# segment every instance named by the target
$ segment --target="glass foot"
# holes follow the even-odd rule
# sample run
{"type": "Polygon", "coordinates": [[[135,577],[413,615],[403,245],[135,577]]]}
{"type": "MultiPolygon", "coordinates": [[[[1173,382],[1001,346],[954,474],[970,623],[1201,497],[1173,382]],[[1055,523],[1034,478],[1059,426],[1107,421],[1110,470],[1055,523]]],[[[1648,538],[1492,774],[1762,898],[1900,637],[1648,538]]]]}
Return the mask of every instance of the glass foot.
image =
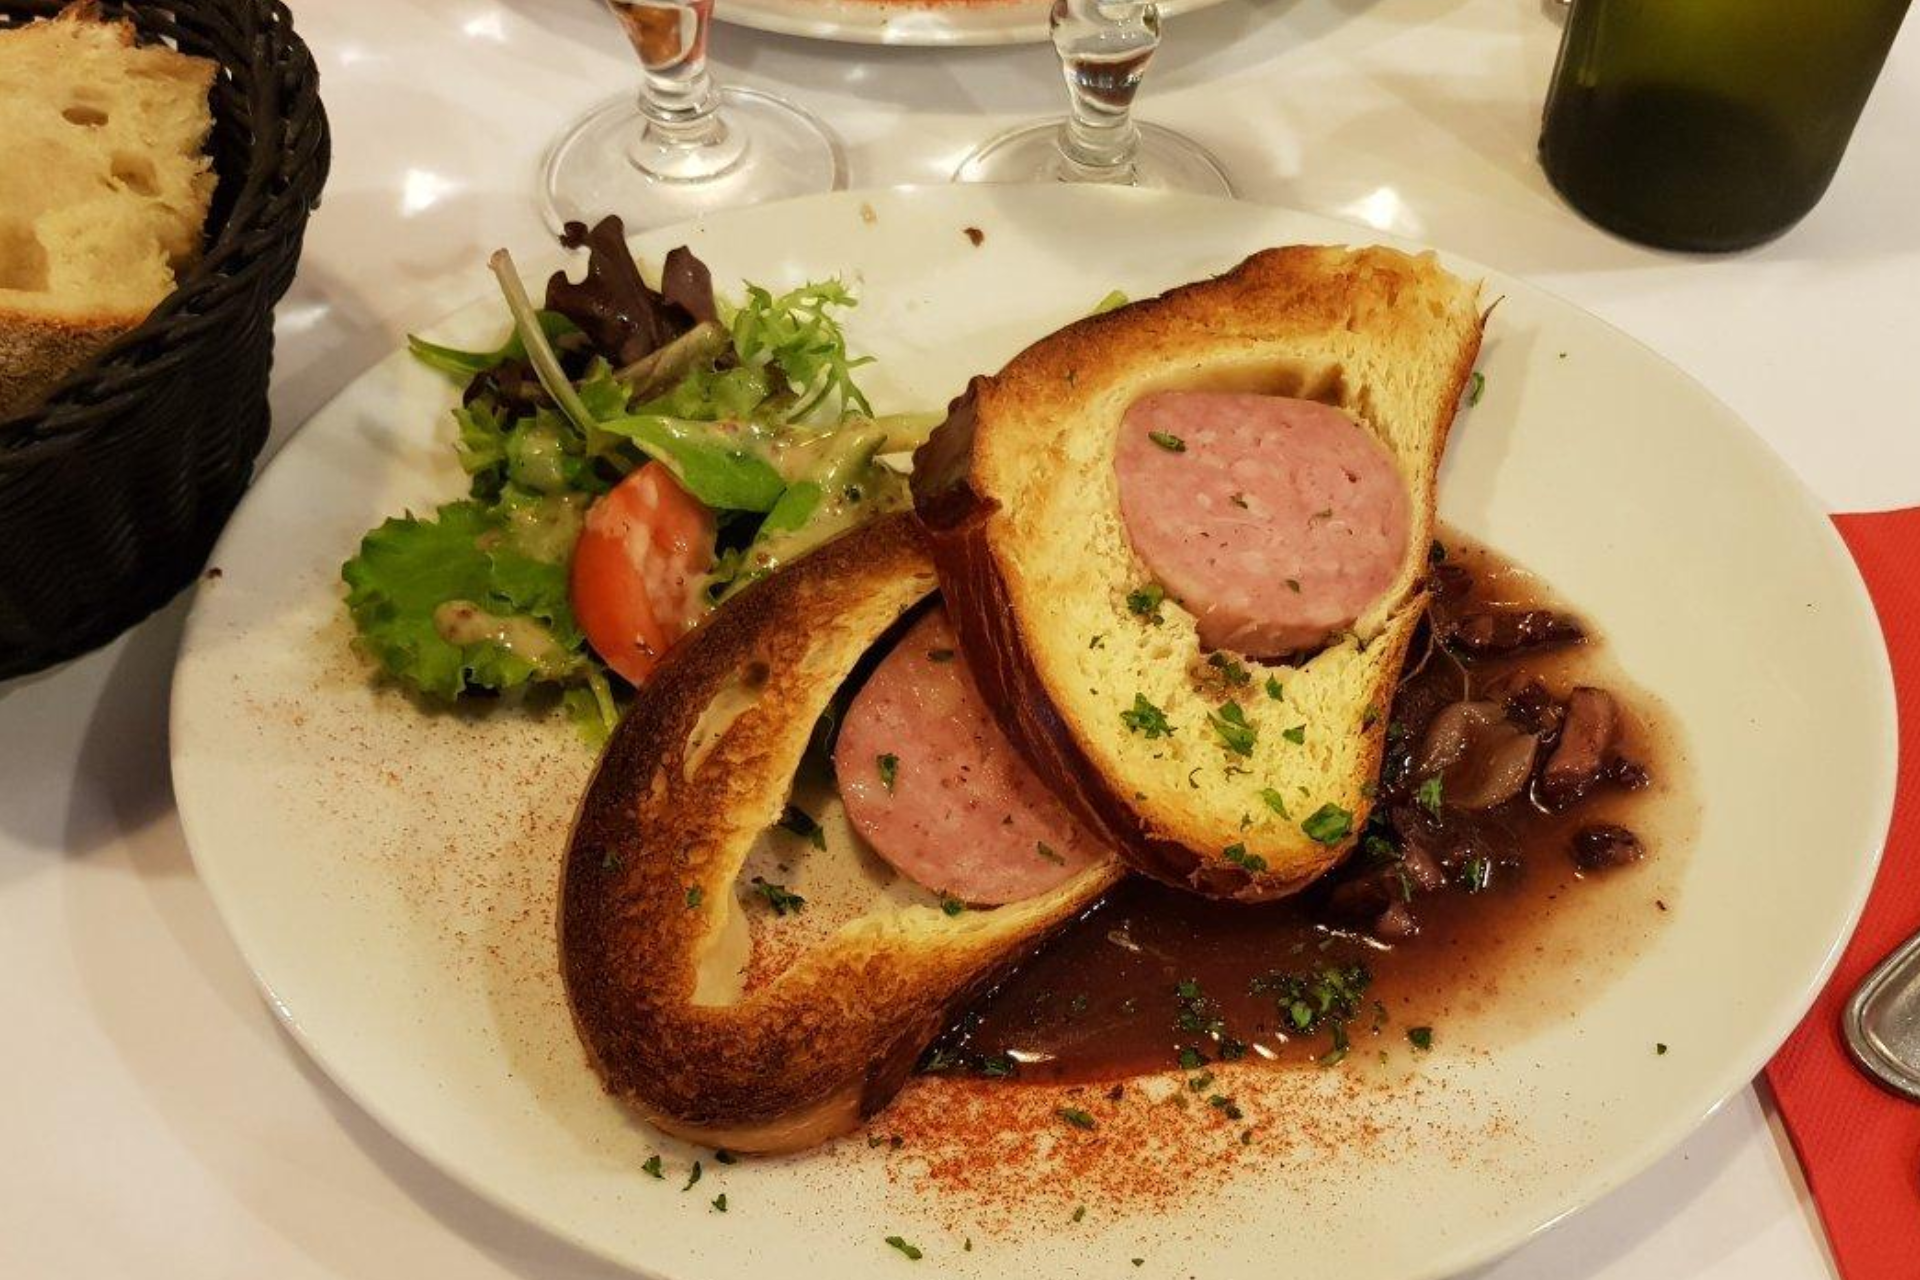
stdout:
{"type": "Polygon", "coordinates": [[[722,87],[711,133],[696,142],[677,142],[649,129],[632,93],[601,104],[559,138],[544,161],[538,199],[543,218],[556,233],[568,220],[592,223],[609,213],[620,215],[629,231],[669,224],[725,208],[750,206],[788,197],[840,189],[846,182],[846,165],[839,143],[812,114],[778,97],[748,88],[722,87]]]}
{"type": "Polygon", "coordinates": [[[954,182],[972,183],[1090,182],[1233,197],[1235,190],[1223,167],[1207,150],[1182,134],[1151,124],[1137,123],[1139,138],[1131,164],[1112,171],[1088,168],[1071,162],[1058,145],[1065,121],[1050,121],[1018,127],[989,140],[964,160],[954,175],[954,182]]]}

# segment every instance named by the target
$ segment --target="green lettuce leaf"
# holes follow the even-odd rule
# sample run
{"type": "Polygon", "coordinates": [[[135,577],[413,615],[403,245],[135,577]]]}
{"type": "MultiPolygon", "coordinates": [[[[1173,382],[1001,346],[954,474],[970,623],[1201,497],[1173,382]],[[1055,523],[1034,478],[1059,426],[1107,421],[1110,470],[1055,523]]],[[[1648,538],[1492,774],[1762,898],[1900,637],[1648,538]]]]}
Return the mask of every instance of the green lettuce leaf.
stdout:
{"type": "Polygon", "coordinates": [[[391,518],[365,536],[358,554],[342,567],[350,608],[363,648],[391,675],[430,697],[451,700],[469,688],[504,690],[537,680],[568,683],[588,669],[581,652],[583,640],[569,606],[566,565],[526,556],[508,543],[497,520],[473,501],[443,505],[432,518],[391,518]],[[456,644],[444,636],[434,614],[442,605],[466,601],[501,619],[521,619],[528,643],[504,643],[491,639],[456,644]]]}
{"type": "Polygon", "coordinates": [[[754,416],[771,394],[768,375],[763,369],[736,365],[726,370],[696,369],[685,376],[667,392],[637,407],[634,412],[638,415],[657,416],[711,422],[748,419],[754,416]]]}
{"type": "Polygon", "coordinates": [[[773,508],[786,488],[784,480],[771,464],[748,444],[700,422],[665,417],[634,415],[600,423],[598,429],[633,441],[646,455],[664,463],[691,494],[714,509],[765,513],[773,508]]]}
{"type": "MultiPolygon", "coordinates": [[[[526,354],[524,343],[515,332],[500,347],[490,351],[469,351],[433,343],[415,335],[408,336],[409,350],[420,362],[464,383],[508,360],[524,358],[526,354]]],[[[542,330],[552,340],[578,331],[577,326],[558,312],[540,311],[537,316],[542,330]]]]}

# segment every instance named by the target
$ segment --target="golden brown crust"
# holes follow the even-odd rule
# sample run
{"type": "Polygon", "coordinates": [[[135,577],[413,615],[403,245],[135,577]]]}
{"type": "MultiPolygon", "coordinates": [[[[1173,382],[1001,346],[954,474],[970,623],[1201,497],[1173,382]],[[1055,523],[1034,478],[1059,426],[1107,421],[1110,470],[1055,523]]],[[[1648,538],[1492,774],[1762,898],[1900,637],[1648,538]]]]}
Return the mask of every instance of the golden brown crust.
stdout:
{"type": "Polygon", "coordinates": [[[0,304],[0,419],[35,407],[66,376],[90,361],[116,339],[140,323],[145,313],[134,316],[106,314],[83,317],[40,315],[16,311],[0,304]]]}
{"type": "MultiPolygon", "coordinates": [[[[1258,793],[1248,787],[1206,808],[1187,793],[1209,769],[1191,755],[1155,770],[1128,758],[1119,716],[1128,691],[1110,689],[1086,648],[1133,646],[1141,669],[1164,667],[1168,628],[1146,633],[1110,600],[1143,573],[1120,530],[1110,485],[1111,435],[1126,404],[1151,389],[1215,387],[1305,396],[1340,404],[1379,434],[1408,477],[1416,510],[1408,557],[1393,588],[1355,626],[1356,636],[1299,665],[1270,667],[1288,689],[1332,686],[1305,711],[1309,734],[1343,736],[1343,754],[1302,797],[1287,787],[1284,799],[1309,811],[1326,802],[1349,811],[1356,834],[1370,807],[1366,784],[1378,771],[1387,705],[1426,598],[1421,588],[1433,522],[1438,459],[1478,352],[1482,322],[1475,289],[1449,276],[1429,260],[1392,251],[1302,246],[1258,253],[1225,275],[1071,325],[1021,352],[997,376],[975,379],[916,459],[914,496],[970,666],[1011,739],[1079,818],[1138,870],[1205,894],[1263,900],[1297,891],[1339,861],[1352,841],[1314,841],[1298,825],[1305,812],[1268,824],[1258,793]],[[1234,847],[1257,858],[1254,872],[1224,856],[1234,847]]],[[[1203,707],[1181,722],[1190,742],[1208,735],[1203,707]]],[[[1248,713],[1275,713],[1255,694],[1248,713]]],[[[1270,745],[1283,721],[1265,730],[1270,745]]]]}
{"type": "Polygon", "coordinates": [[[1053,929],[1073,918],[1118,877],[1110,864],[1034,901],[952,918],[925,906],[882,912],[844,927],[774,980],[730,1004],[695,1003],[701,957],[725,921],[747,847],[778,816],[815,720],[858,659],[934,587],[933,571],[912,518],[901,514],[857,529],[744,592],[670,653],[614,734],[579,809],[563,873],[559,927],[562,969],[579,1033],[607,1087],[676,1135],[742,1150],[796,1150],[851,1128],[886,1103],[955,1009],[1053,929]],[[701,755],[688,742],[714,698],[745,672],[758,682],[759,694],[701,755]]]}

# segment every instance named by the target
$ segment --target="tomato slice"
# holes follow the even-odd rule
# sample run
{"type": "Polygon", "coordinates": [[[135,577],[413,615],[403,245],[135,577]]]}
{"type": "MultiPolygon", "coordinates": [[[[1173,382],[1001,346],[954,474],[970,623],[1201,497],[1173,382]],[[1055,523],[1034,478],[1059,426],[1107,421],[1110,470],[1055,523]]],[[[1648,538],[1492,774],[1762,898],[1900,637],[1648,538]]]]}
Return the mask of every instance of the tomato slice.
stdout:
{"type": "Polygon", "coordinates": [[[706,612],[699,598],[702,578],[713,566],[716,527],[713,513],[679,485],[664,465],[649,461],[590,507],[572,557],[570,592],[574,613],[594,651],[617,673],[636,686],[643,683],[666,652],[706,612]]]}

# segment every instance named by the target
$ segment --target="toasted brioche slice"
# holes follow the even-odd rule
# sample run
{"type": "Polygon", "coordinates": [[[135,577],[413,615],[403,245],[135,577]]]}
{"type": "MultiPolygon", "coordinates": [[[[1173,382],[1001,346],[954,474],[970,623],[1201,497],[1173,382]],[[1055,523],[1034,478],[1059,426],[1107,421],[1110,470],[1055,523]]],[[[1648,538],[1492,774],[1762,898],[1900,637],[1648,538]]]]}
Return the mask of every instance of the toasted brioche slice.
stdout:
{"type": "Polygon", "coordinates": [[[851,532],[748,589],[673,650],[615,731],[580,808],[564,869],[559,922],[562,970],[580,1035],[607,1087],[669,1132],[699,1142],[745,1151],[784,1151],[808,1147],[847,1130],[886,1104],[954,1011],[1057,927],[1071,920],[1119,877],[1112,858],[1036,899],[949,916],[935,904],[882,905],[842,926],[766,984],[739,994],[711,971],[723,958],[737,882],[751,845],[780,816],[815,722],[859,659],[935,588],[933,569],[911,516],[903,513],[851,532]]]}
{"type": "Polygon", "coordinates": [[[207,95],[218,67],[164,46],[137,46],[132,22],[102,20],[91,1],[68,6],[58,17],[0,32],[0,133],[6,137],[7,163],[0,167],[0,415],[25,408],[118,335],[135,326],[174,288],[176,274],[197,259],[215,178],[202,148],[212,124],[207,95]]]}
{"type": "Polygon", "coordinates": [[[1393,686],[1426,601],[1423,586],[1440,453],[1481,343],[1478,288],[1443,271],[1434,260],[1382,248],[1292,247],[1258,253],[1224,276],[1078,322],[1026,349],[995,377],[976,378],[915,460],[914,494],[969,665],[1011,739],[1082,820],[1138,870],[1209,895],[1263,900],[1296,891],[1339,861],[1366,818],[1393,686]],[[1151,578],[1121,521],[1114,461],[1121,416],[1143,395],[1165,389],[1254,392],[1321,400],[1346,410],[1383,442],[1412,491],[1412,536],[1394,584],[1337,640],[1301,662],[1268,663],[1202,652],[1193,616],[1169,599],[1157,625],[1129,606],[1127,596],[1151,578]],[[1254,733],[1250,752],[1234,752],[1209,718],[1234,701],[1254,733]],[[1138,713],[1149,707],[1164,714],[1169,732],[1157,733],[1138,713]]]}

